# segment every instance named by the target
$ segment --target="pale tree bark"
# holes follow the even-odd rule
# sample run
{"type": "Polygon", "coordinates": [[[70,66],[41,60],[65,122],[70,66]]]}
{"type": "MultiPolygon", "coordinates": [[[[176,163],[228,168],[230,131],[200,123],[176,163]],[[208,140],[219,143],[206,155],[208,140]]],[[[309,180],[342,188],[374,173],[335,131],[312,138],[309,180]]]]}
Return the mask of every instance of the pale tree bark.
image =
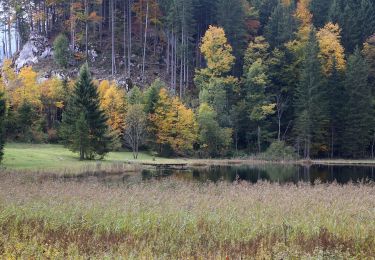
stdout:
{"type": "Polygon", "coordinates": [[[124,54],[123,59],[124,63],[124,67],[125,75],[127,72],[127,40],[126,42],[127,36],[127,1],[124,1],[123,6],[123,48],[124,54]]]}
{"type": "Polygon", "coordinates": [[[116,72],[116,68],[115,51],[115,11],[114,0],[112,0],[110,1],[111,7],[111,34],[112,56],[112,74],[113,76],[116,72]]]}
{"type": "Polygon", "coordinates": [[[146,5],[146,13],[145,24],[144,41],[143,52],[142,69],[142,81],[144,81],[145,67],[146,50],[147,44],[147,37],[148,25],[149,7],[149,3],[147,0],[146,5]]]}
{"type": "Polygon", "coordinates": [[[85,0],[85,46],[86,62],[88,59],[88,21],[89,23],[88,18],[89,11],[88,8],[89,8],[88,5],[88,0],[85,0]]]}
{"type": "Polygon", "coordinates": [[[278,141],[281,141],[282,137],[281,136],[281,124],[283,115],[285,111],[285,109],[289,101],[289,99],[282,96],[282,94],[278,94],[277,96],[276,94],[276,105],[278,124],[278,141]]]}
{"type": "Polygon", "coordinates": [[[74,53],[75,49],[75,18],[74,9],[73,0],[71,0],[70,3],[70,19],[71,19],[70,23],[71,39],[71,44],[72,50],[74,53]]]}
{"type": "Polygon", "coordinates": [[[11,20],[9,15],[8,20],[8,48],[9,58],[13,57],[12,56],[12,44],[11,29],[11,20]]]}
{"type": "Polygon", "coordinates": [[[130,79],[131,75],[131,64],[132,46],[132,8],[133,0],[128,0],[128,67],[128,76],[130,79]]]}

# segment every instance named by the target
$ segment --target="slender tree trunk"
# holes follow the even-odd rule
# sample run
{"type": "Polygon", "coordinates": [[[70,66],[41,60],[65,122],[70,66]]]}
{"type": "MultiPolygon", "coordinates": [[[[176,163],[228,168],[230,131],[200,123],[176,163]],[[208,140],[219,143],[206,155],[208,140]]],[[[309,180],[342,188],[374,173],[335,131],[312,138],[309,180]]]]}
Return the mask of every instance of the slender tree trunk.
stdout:
{"type": "Polygon", "coordinates": [[[7,31],[6,24],[4,24],[4,28],[2,29],[4,29],[3,33],[4,37],[3,40],[4,52],[4,56],[5,58],[9,58],[8,49],[7,42],[8,44],[7,37],[6,29],[7,31]]]}
{"type": "Polygon", "coordinates": [[[262,153],[261,152],[261,129],[259,125],[258,127],[257,135],[258,139],[257,137],[258,141],[257,139],[258,145],[258,154],[262,153]]]}
{"type": "Polygon", "coordinates": [[[131,64],[132,46],[132,0],[128,0],[128,37],[128,76],[130,79],[131,75],[131,64]]]}
{"type": "Polygon", "coordinates": [[[174,67],[174,77],[173,84],[174,94],[176,95],[177,78],[177,37],[175,34],[174,41],[174,63],[173,61],[174,67]]]}
{"type": "Polygon", "coordinates": [[[373,160],[374,158],[375,154],[374,156],[375,150],[374,152],[375,146],[375,132],[374,132],[372,144],[371,148],[372,158],[373,160]]]}
{"type": "Polygon", "coordinates": [[[142,82],[144,81],[145,67],[146,48],[147,42],[147,35],[148,25],[149,7],[149,3],[147,0],[146,7],[146,13],[145,24],[144,41],[143,53],[142,68],[142,82]]]}
{"type": "Polygon", "coordinates": [[[13,53],[12,52],[12,44],[11,29],[11,21],[9,16],[8,18],[8,48],[9,58],[11,58],[13,53]]]}
{"type": "Polygon", "coordinates": [[[124,26],[123,35],[123,41],[124,55],[123,59],[124,63],[124,67],[125,75],[127,72],[127,46],[126,42],[127,34],[127,12],[126,5],[127,7],[127,3],[126,0],[123,4],[123,28],[124,26]]]}
{"type": "Polygon", "coordinates": [[[169,74],[170,60],[170,34],[168,30],[166,34],[167,36],[167,49],[166,60],[167,58],[166,63],[166,72],[167,76],[169,74]]]}
{"type": "Polygon", "coordinates": [[[71,37],[71,42],[72,50],[74,53],[75,49],[75,20],[74,9],[73,0],[71,0],[70,3],[70,19],[71,19],[70,23],[71,37]]]}
{"type": "Polygon", "coordinates": [[[103,18],[104,15],[103,9],[105,5],[102,2],[99,9],[99,13],[100,17],[103,17],[99,24],[99,45],[101,50],[102,46],[102,40],[103,34],[102,36],[103,22],[105,21],[104,17],[103,18]]]}
{"type": "Polygon", "coordinates": [[[111,34],[112,52],[112,74],[113,76],[116,72],[116,68],[115,51],[115,38],[114,40],[115,34],[115,13],[114,0],[111,0],[110,5],[111,3],[111,34]]]}
{"type": "Polygon", "coordinates": [[[182,99],[183,83],[183,59],[184,43],[184,29],[182,26],[181,46],[181,50],[180,61],[180,74],[179,91],[179,98],[182,99]]]}
{"type": "Polygon", "coordinates": [[[174,74],[173,76],[174,70],[174,57],[173,59],[174,55],[174,43],[173,45],[174,37],[174,32],[172,28],[171,39],[171,54],[170,52],[171,57],[169,58],[171,58],[170,67],[171,71],[170,72],[170,86],[173,91],[173,80],[174,74]]]}
{"type": "Polygon", "coordinates": [[[88,0],[85,0],[85,20],[86,18],[85,23],[85,49],[86,59],[86,63],[88,60],[88,12],[89,14],[88,7],[88,0]]]}
{"type": "Polygon", "coordinates": [[[306,147],[306,159],[310,160],[310,151],[311,143],[311,139],[310,134],[307,138],[306,147]]]}
{"type": "Polygon", "coordinates": [[[334,128],[335,127],[331,126],[331,150],[330,157],[333,158],[334,154],[334,128]]]}

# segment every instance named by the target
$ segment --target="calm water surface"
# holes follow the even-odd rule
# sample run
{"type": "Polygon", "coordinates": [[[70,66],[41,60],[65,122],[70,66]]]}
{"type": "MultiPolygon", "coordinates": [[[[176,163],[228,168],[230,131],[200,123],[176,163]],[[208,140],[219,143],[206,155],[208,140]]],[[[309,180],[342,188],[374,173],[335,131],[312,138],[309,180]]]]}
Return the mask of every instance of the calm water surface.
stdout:
{"type": "Polygon", "coordinates": [[[197,168],[185,170],[144,170],[141,174],[135,175],[127,175],[111,177],[103,177],[102,181],[110,183],[127,183],[130,181],[146,181],[154,179],[173,178],[188,181],[197,181],[201,182],[212,181],[210,182],[225,181],[232,182],[238,180],[247,181],[253,183],[260,181],[265,181],[281,183],[293,183],[302,182],[313,183],[318,182],[329,183],[336,182],[340,184],[345,184],[349,182],[366,182],[375,181],[375,167],[371,166],[322,166],[316,165],[308,167],[303,166],[287,165],[244,165],[242,166],[213,166],[202,168],[197,168]]]}

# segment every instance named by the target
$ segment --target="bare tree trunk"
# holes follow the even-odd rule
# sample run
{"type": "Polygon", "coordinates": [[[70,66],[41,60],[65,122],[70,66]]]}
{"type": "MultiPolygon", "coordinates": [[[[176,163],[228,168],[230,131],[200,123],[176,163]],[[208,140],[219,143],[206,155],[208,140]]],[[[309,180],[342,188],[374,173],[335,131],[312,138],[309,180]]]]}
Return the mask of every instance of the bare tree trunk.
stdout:
{"type": "Polygon", "coordinates": [[[306,147],[306,159],[310,160],[310,151],[311,143],[311,139],[310,134],[307,138],[306,147]]]}
{"type": "Polygon", "coordinates": [[[261,152],[261,129],[259,125],[258,127],[257,136],[258,150],[258,154],[262,153],[261,152]]]}
{"type": "Polygon", "coordinates": [[[9,58],[11,58],[13,53],[12,52],[12,45],[11,40],[12,42],[11,31],[11,20],[9,15],[8,20],[8,48],[9,58]]]}
{"type": "Polygon", "coordinates": [[[331,156],[329,157],[333,158],[334,152],[334,128],[335,127],[331,126],[331,156]]]}
{"type": "MultiPolygon", "coordinates": [[[[102,47],[102,35],[103,23],[105,19],[104,18],[101,22],[100,20],[99,27],[99,44],[101,50],[102,47]]],[[[99,9],[99,13],[100,17],[103,17],[104,16],[103,9],[105,5],[104,6],[102,2],[101,5],[99,9]]]]}
{"type": "Polygon", "coordinates": [[[126,5],[127,7],[127,3],[126,0],[123,4],[123,28],[124,26],[123,33],[123,42],[124,54],[123,59],[124,63],[124,67],[125,75],[127,72],[127,57],[126,59],[127,53],[127,47],[126,43],[127,33],[127,12],[126,5]]]}
{"type": "Polygon", "coordinates": [[[115,13],[114,0],[111,0],[110,5],[111,3],[111,16],[112,14],[111,21],[111,34],[112,52],[112,74],[113,76],[116,72],[116,68],[115,51],[115,38],[114,40],[115,32],[115,13]]]}
{"type": "Polygon", "coordinates": [[[375,132],[374,132],[372,145],[371,146],[372,158],[373,160],[375,155],[374,154],[375,150],[374,152],[375,146],[375,132]]]}
{"type": "Polygon", "coordinates": [[[180,64],[180,74],[179,91],[179,96],[180,100],[182,98],[183,84],[183,60],[184,44],[184,28],[182,27],[181,43],[181,47],[180,64]]]}
{"type": "Polygon", "coordinates": [[[131,62],[132,44],[132,7],[132,0],[128,0],[128,37],[128,76],[130,79],[131,75],[131,62]]]}
{"type": "Polygon", "coordinates": [[[86,18],[85,25],[85,49],[86,59],[86,63],[88,60],[88,0],[85,0],[85,20],[86,18]]]}
{"type": "Polygon", "coordinates": [[[71,22],[70,26],[71,34],[71,42],[72,50],[74,53],[75,49],[75,15],[73,14],[74,10],[73,0],[71,0],[70,3],[70,16],[71,22]]]}
{"type": "Polygon", "coordinates": [[[174,55],[174,32],[172,28],[171,39],[171,62],[170,67],[171,71],[170,76],[171,74],[170,81],[170,85],[171,89],[173,89],[173,85],[174,69],[174,57],[173,59],[174,55]]]}
{"type": "Polygon", "coordinates": [[[167,57],[166,64],[166,72],[167,76],[169,74],[170,60],[170,34],[168,30],[166,34],[167,36],[167,50],[166,59],[167,57]]]}
{"type": "Polygon", "coordinates": [[[174,67],[174,71],[173,84],[174,94],[176,95],[177,78],[177,37],[175,34],[174,39],[174,63],[173,61],[174,67]]]}
{"type": "Polygon", "coordinates": [[[145,67],[146,48],[147,42],[147,36],[148,24],[149,8],[149,4],[147,0],[146,7],[146,13],[145,24],[144,41],[143,52],[142,69],[142,82],[144,81],[145,67]]]}

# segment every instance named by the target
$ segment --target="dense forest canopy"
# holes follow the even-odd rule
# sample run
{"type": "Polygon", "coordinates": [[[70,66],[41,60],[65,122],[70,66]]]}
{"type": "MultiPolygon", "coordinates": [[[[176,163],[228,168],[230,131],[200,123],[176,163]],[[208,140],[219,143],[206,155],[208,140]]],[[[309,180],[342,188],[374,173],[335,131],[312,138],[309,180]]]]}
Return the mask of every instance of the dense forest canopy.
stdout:
{"type": "Polygon", "coordinates": [[[3,60],[0,84],[8,105],[4,126],[6,138],[10,140],[38,142],[61,142],[61,122],[76,84],[77,68],[87,61],[97,80],[93,82],[97,89],[101,109],[105,112],[114,150],[123,145],[134,149],[134,135],[138,135],[137,146],[169,155],[226,156],[233,155],[237,156],[275,152],[295,151],[300,157],[374,157],[375,143],[374,101],[375,87],[375,3],[370,0],[139,0],[1,0],[1,49],[3,60]],[[20,61],[32,38],[34,44],[40,38],[53,49],[53,58],[44,50],[40,60],[20,61]],[[128,128],[136,123],[137,128],[128,128]]]}

